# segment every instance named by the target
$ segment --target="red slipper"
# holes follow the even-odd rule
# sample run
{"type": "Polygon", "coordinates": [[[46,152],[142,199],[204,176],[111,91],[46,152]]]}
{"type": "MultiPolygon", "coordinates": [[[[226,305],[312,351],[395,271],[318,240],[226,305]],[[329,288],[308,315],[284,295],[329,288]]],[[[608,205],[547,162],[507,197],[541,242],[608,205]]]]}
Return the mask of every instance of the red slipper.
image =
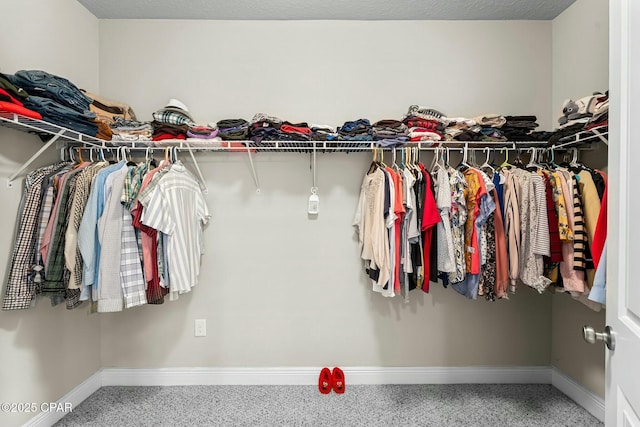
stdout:
{"type": "Polygon", "coordinates": [[[336,393],[340,394],[344,393],[345,389],[345,380],[344,373],[340,368],[336,367],[335,366],[332,372],[333,382],[332,380],[333,385],[333,389],[336,393]]]}
{"type": "Polygon", "coordinates": [[[333,380],[331,372],[329,368],[324,367],[320,372],[318,384],[319,390],[322,394],[326,394],[330,393],[333,385],[333,380]]]}

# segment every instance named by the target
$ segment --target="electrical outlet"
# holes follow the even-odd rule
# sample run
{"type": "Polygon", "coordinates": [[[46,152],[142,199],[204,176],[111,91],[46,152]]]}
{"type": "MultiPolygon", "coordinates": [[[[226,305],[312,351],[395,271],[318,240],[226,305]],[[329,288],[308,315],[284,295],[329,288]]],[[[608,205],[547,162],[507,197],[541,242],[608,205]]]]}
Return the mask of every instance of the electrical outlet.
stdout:
{"type": "Polygon", "coordinates": [[[197,319],[195,320],[195,324],[194,333],[195,337],[205,337],[206,335],[206,319],[197,319]]]}

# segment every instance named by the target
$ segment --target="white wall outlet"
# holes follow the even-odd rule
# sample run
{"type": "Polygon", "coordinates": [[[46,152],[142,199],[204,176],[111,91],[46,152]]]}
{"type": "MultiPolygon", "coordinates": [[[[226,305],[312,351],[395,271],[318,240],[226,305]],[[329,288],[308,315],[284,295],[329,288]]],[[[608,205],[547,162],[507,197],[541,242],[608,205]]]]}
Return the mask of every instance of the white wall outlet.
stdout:
{"type": "Polygon", "coordinates": [[[196,319],[195,322],[194,333],[195,337],[205,337],[206,335],[206,319],[196,319]]]}

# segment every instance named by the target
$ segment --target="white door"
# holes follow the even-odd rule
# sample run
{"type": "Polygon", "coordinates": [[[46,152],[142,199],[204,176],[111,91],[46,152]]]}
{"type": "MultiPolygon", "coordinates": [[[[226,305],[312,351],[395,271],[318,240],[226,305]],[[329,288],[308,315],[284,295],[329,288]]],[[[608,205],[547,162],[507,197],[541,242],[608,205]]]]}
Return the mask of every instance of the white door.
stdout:
{"type": "Polygon", "coordinates": [[[609,173],[609,224],[607,248],[607,323],[613,331],[615,350],[607,350],[606,426],[640,427],[640,0],[611,0],[610,5],[610,96],[609,173]]]}

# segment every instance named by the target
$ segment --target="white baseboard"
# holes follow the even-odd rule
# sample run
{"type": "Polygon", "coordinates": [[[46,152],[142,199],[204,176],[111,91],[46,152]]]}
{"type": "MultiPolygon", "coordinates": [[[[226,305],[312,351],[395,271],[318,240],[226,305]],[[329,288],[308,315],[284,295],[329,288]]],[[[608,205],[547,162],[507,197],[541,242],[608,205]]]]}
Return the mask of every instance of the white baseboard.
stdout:
{"type": "Polygon", "coordinates": [[[559,390],[561,391],[601,421],[604,422],[605,416],[605,403],[604,399],[587,389],[576,381],[555,367],[551,367],[551,384],[559,390]]]}
{"type": "MultiPolygon", "coordinates": [[[[316,385],[320,367],[302,367],[300,368],[187,368],[165,369],[130,369],[108,368],[102,370],[102,386],[164,386],[187,385],[316,385]]],[[[551,384],[551,369],[547,366],[541,367],[387,367],[343,367],[348,383],[353,385],[366,384],[449,384],[472,383],[534,383],[551,384]]]]}
{"type": "MultiPolygon", "coordinates": [[[[343,367],[349,385],[378,384],[516,384],[552,384],[600,420],[604,421],[604,400],[585,388],[574,380],[555,368],[547,366],[515,367],[343,367]]],[[[74,408],[102,386],[168,386],[191,385],[316,385],[320,367],[277,367],[275,368],[162,368],[154,369],[142,368],[138,369],[106,368],[94,374],[58,401],[60,403],[71,403],[74,408]]],[[[65,412],[42,412],[24,425],[31,427],[52,425],[64,416],[65,412]]]]}
{"type": "MultiPolygon", "coordinates": [[[[57,400],[57,403],[64,405],[70,403],[72,408],[76,407],[92,394],[98,390],[102,386],[101,379],[102,372],[100,370],[92,375],[61,398],[57,400]]],[[[66,413],[61,411],[43,411],[23,425],[25,426],[32,427],[50,427],[66,415],[66,413]]]]}

